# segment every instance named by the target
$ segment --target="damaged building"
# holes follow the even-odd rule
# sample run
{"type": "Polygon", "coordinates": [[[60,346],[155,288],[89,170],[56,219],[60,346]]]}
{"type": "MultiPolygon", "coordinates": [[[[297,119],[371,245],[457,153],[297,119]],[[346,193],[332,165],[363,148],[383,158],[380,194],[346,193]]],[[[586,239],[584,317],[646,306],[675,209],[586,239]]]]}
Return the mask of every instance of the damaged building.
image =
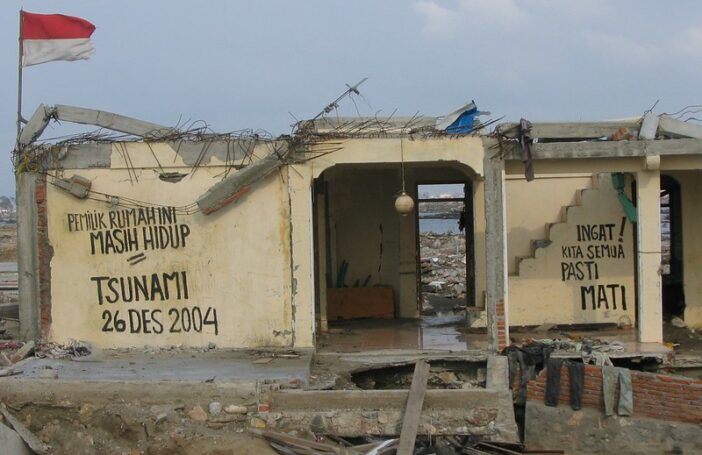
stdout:
{"type": "MultiPolygon", "coordinates": [[[[569,436],[538,439],[539,425],[570,418],[570,409],[543,407],[548,355],[526,376],[500,354],[517,340],[568,339],[548,346],[549,355],[566,363],[581,359],[583,339],[595,339],[616,366],[670,363],[674,352],[664,344],[663,319],[675,316],[691,327],[702,327],[702,241],[700,237],[702,194],[702,128],[666,115],[647,114],[632,120],[586,123],[502,123],[490,135],[476,122],[474,105],[444,118],[318,118],[297,124],[293,135],[274,138],[251,133],[215,134],[201,130],[180,130],[100,111],[64,106],[40,106],[21,134],[16,154],[21,338],[66,346],[77,340],[99,349],[166,349],[170,347],[302,351],[312,355],[389,353],[408,379],[418,357],[442,371],[448,362],[459,362],[466,371],[438,381],[451,390],[427,390],[434,435],[480,435],[487,441],[519,444],[510,387],[526,406],[526,442],[561,448],[569,436]],[[426,290],[447,285],[427,272],[440,259],[422,258],[421,205],[455,204],[461,226],[450,239],[459,275],[449,298],[426,290]],[[52,120],[90,124],[120,133],[89,135],[49,144],[37,140],[52,120]],[[427,315],[426,307],[443,302],[452,309],[427,315]],[[440,197],[423,194],[433,186],[453,189],[440,197]]],[[[309,400],[323,408],[325,398],[297,390],[259,395],[255,418],[277,429],[268,412],[279,412],[303,426],[322,426],[324,432],[352,438],[365,431],[380,436],[399,435],[407,392],[385,391],[389,410],[381,411],[374,424],[328,419],[321,425],[309,400]]],[[[653,373],[635,372],[633,418],[661,417],[677,426],[702,422],[700,379],[678,379],[688,394],[684,418],[638,405],[647,402],[642,390],[650,381],[665,381],[653,373]]],[[[339,408],[372,409],[375,398],[328,390],[339,408]]],[[[585,390],[602,389],[600,364],[584,368],[585,390]]],[[[597,422],[603,401],[585,397],[586,421],[597,422]]],[[[681,437],[680,448],[700,447],[701,439],[681,437]]],[[[568,367],[563,366],[562,402],[567,400],[568,367]]],[[[393,388],[362,375],[368,388],[393,388]]],[[[429,416],[421,416],[419,434],[428,434],[429,416]]],[[[315,383],[306,372],[302,383],[315,383]]]]}

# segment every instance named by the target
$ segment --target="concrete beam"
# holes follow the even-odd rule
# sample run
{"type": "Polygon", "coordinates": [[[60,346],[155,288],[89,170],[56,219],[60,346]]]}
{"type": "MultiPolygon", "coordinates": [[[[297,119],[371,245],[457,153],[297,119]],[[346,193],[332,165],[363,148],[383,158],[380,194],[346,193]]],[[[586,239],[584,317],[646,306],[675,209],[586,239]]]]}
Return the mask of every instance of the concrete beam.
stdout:
{"type": "Polygon", "coordinates": [[[177,132],[175,129],[152,123],[104,111],[63,105],[55,105],[55,116],[57,120],[68,121],[73,123],[93,125],[124,133],[146,138],[156,138],[177,132]]]}
{"type": "MultiPolygon", "coordinates": [[[[221,163],[240,164],[247,156],[251,156],[258,141],[248,138],[239,139],[219,139],[195,141],[187,140],[169,141],[165,142],[182,160],[186,166],[203,165],[211,164],[213,158],[217,158],[221,163]]],[[[112,155],[114,144],[106,142],[87,142],[67,145],[47,156],[42,165],[44,169],[59,169],[112,168],[112,155]]],[[[283,142],[276,142],[273,146],[283,142]]],[[[128,147],[130,143],[125,143],[128,147]]]]}
{"type": "MultiPolygon", "coordinates": [[[[368,435],[397,435],[402,423],[409,392],[405,390],[356,390],[290,391],[274,392],[269,398],[271,412],[259,413],[258,418],[265,420],[268,426],[274,429],[291,424],[299,428],[317,427],[324,433],[336,434],[343,437],[354,437],[368,435]]],[[[434,390],[426,390],[423,409],[420,417],[419,434],[475,434],[486,440],[509,442],[518,442],[511,392],[507,389],[498,391],[482,389],[468,390],[434,390]]]]}
{"type": "MultiPolygon", "coordinates": [[[[506,214],[504,174],[504,161],[498,157],[492,157],[488,152],[484,159],[485,187],[486,249],[486,270],[487,320],[488,342],[490,351],[496,352],[509,343],[507,274],[506,214]]],[[[486,146],[486,151],[491,149],[486,146]]]]}
{"type": "Polygon", "coordinates": [[[683,121],[675,119],[667,115],[661,115],[659,118],[659,123],[658,128],[659,134],[674,137],[680,137],[702,139],[702,125],[683,121]]]}
{"type": "Polygon", "coordinates": [[[17,218],[18,286],[19,296],[20,338],[26,341],[39,339],[40,335],[39,303],[39,279],[37,233],[37,215],[36,194],[37,174],[26,172],[18,174],[16,184],[17,218]]]}
{"type": "Polygon", "coordinates": [[[52,114],[52,109],[48,108],[41,103],[22,130],[20,135],[19,142],[20,147],[24,147],[35,141],[43,132],[48,125],[52,114]]]}
{"type": "Polygon", "coordinates": [[[259,181],[286,164],[285,160],[293,150],[287,147],[283,147],[280,151],[272,153],[251,165],[231,175],[213,186],[204,194],[197,199],[197,204],[201,211],[206,215],[216,212],[225,206],[236,201],[245,195],[253,184],[259,181]]]}
{"type": "MultiPolygon", "coordinates": [[[[533,160],[558,159],[614,158],[629,157],[641,157],[649,155],[659,155],[663,156],[678,155],[702,155],[702,140],[696,139],[671,139],[669,140],[632,141],[603,141],[569,142],[535,143],[531,146],[533,160]]],[[[522,152],[518,145],[514,143],[505,144],[503,156],[505,160],[522,160],[522,152]]]]}
{"type": "Polygon", "coordinates": [[[639,139],[644,140],[654,140],[657,134],[659,123],[659,117],[652,113],[653,112],[649,112],[644,115],[639,133],[639,139]]]}
{"type": "MultiPolygon", "coordinates": [[[[637,132],[641,121],[637,120],[612,121],[600,122],[556,122],[552,123],[542,122],[531,123],[530,137],[534,138],[565,139],[596,139],[610,136],[617,132],[622,128],[626,128],[631,132],[637,132]]],[[[519,134],[519,123],[506,123],[498,126],[497,131],[501,134],[509,138],[516,138],[519,134]]]]}

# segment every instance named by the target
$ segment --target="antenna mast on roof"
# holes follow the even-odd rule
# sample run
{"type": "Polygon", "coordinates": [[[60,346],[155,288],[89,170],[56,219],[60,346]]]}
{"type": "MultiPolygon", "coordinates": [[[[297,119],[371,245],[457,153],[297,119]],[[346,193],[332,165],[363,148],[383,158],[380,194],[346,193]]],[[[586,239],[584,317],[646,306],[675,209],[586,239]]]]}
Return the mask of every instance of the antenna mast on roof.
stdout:
{"type": "Polygon", "coordinates": [[[338,107],[338,103],[344,98],[352,94],[361,95],[357,88],[369,78],[365,77],[360,81],[353,86],[345,85],[349,88],[345,91],[333,101],[327,105],[324,109],[311,119],[305,122],[305,126],[311,124],[322,116],[329,113],[333,110],[338,107]]]}

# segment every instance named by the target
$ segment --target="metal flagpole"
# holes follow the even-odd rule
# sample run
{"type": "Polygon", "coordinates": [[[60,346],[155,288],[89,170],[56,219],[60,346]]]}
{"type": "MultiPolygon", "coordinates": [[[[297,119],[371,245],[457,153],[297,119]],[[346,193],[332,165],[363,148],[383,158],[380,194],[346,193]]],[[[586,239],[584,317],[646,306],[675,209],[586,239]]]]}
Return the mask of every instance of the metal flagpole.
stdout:
{"type": "Polygon", "coordinates": [[[22,36],[23,32],[23,10],[20,10],[19,19],[19,29],[18,46],[19,50],[18,69],[18,90],[17,113],[17,145],[19,145],[19,140],[22,127],[22,93],[23,69],[22,65],[23,55],[22,36]]]}

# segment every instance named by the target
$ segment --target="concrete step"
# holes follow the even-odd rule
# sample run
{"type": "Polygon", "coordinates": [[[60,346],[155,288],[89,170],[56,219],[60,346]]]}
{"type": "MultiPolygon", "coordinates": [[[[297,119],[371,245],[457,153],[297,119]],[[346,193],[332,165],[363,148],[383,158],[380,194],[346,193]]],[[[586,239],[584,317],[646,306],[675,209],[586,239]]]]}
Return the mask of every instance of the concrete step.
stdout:
{"type": "MultiPolygon", "coordinates": [[[[365,435],[390,436],[399,435],[409,392],[408,390],[343,390],[311,391],[283,390],[270,394],[266,412],[259,412],[254,418],[254,423],[282,431],[291,429],[310,428],[316,432],[333,434],[343,437],[357,437],[365,435]]],[[[426,391],[418,434],[451,435],[477,435],[486,440],[505,442],[518,442],[517,426],[515,422],[511,392],[507,390],[480,389],[476,390],[432,390],[426,391]]]]}

